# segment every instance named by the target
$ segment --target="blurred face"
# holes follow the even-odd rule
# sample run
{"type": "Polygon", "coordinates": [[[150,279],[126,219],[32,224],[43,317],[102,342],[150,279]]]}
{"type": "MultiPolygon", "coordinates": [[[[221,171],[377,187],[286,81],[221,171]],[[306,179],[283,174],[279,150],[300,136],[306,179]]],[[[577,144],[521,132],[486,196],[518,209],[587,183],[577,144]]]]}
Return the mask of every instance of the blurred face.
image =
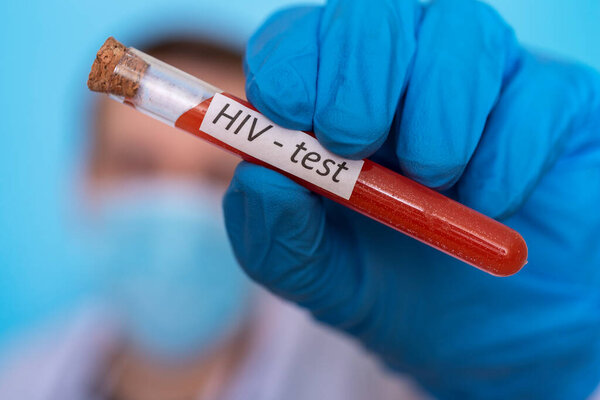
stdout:
{"type": "MultiPolygon", "coordinates": [[[[198,138],[157,121],[132,108],[104,97],[99,101],[85,189],[94,218],[90,218],[97,243],[98,253],[91,257],[102,272],[100,280],[108,303],[112,304],[136,353],[140,351],[151,360],[190,361],[185,358],[202,354],[203,349],[215,345],[242,321],[250,283],[237,265],[228,242],[220,211],[220,198],[232,177],[238,158],[198,138]]],[[[244,92],[244,79],[239,59],[224,56],[204,59],[171,51],[170,56],[156,57],[241,98],[244,92]]]]}
{"type": "MultiPolygon", "coordinates": [[[[238,158],[202,140],[153,119],[131,108],[118,103],[104,96],[98,106],[98,121],[97,132],[91,154],[91,161],[88,186],[94,196],[114,186],[120,186],[134,180],[158,178],[207,182],[224,189],[232,177],[238,158]]],[[[163,57],[163,60],[224,90],[240,97],[244,95],[244,79],[241,66],[237,63],[227,59],[207,60],[182,55],[163,57]]]]}

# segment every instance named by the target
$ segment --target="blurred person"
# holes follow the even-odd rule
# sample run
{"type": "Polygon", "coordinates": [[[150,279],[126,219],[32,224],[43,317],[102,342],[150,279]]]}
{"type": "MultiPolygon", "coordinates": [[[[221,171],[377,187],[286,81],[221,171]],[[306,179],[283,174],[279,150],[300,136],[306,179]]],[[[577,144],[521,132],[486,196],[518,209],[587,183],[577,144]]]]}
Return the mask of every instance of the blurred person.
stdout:
{"type": "MultiPolygon", "coordinates": [[[[249,399],[364,398],[373,395],[379,398],[416,399],[420,391],[409,382],[387,375],[372,358],[345,339],[317,325],[301,311],[252,286],[237,265],[227,239],[222,219],[221,200],[239,159],[192,136],[169,127],[103,96],[95,105],[84,175],[80,187],[82,222],[90,239],[86,257],[92,264],[100,288],[97,299],[48,329],[40,329],[41,338],[22,342],[0,374],[0,399],[120,400],[249,399]]],[[[244,82],[240,54],[210,43],[187,40],[168,40],[147,49],[150,54],[243,98],[244,82]]]]}
{"type": "MultiPolygon", "coordinates": [[[[134,110],[103,97],[99,102],[96,114],[96,132],[91,141],[89,166],[84,189],[93,243],[97,246],[96,267],[125,341],[112,362],[108,376],[114,380],[113,396],[126,399],[215,398],[234,367],[244,355],[248,339],[245,314],[249,314],[251,298],[248,281],[239,270],[230,250],[221,217],[220,200],[238,161],[235,157],[159,124],[134,110]]],[[[199,76],[209,76],[237,93],[243,93],[238,55],[211,45],[180,42],[155,47],[149,52],[199,76]]]]}

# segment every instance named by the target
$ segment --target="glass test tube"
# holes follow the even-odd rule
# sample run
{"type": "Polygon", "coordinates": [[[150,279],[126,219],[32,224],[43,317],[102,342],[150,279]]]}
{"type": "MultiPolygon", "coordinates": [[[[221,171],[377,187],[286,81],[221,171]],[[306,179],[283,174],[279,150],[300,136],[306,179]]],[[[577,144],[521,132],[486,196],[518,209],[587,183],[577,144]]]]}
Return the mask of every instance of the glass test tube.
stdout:
{"type": "Polygon", "coordinates": [[[133,48],[127,48],[110,37],[100,50],[93,66],[88,85],[92,90],[106,92],[112,97],[164,122],[179,128],[240,156],[245,160],[274,169],[313,191],[365,215],[486,272],[498,276],[513,275],[527,263],[527,247],[522,237],[514,230],[443,195],[368,159],[361,161],[347,160],[329,153],[316,142],[313,134],[286,130],[277,126],[260,114],[247,102],[226,93],[203,81],[133,48]],[[356,174],[347,182],[342,182],[341,175],[356,174]],[[345,185],[342,191],[336,188],[336,184],[345,185]]]}

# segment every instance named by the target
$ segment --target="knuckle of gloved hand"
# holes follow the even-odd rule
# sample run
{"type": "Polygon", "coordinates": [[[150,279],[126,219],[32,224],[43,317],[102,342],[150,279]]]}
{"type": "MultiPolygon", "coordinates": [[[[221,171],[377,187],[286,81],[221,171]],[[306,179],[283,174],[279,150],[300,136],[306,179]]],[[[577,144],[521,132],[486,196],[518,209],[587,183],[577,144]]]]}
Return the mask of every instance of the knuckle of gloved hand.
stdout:
{"type": "Polygon", "coordinates": [[[526,197],[527,192],[525,188],[521,188],[501,187],[496,184],[497,180],[488,178],[484,180],[472,180],[463,184],[460,182],[458,186],[458,198],[460,202],[492,218],[500,220],[506,219],[516,212],[524,202],[526,197]]]}
{"type": "Polygon", "coordinates": [[[428,146],[421,146],[408,151],[400,146],[397,154],[401,170],[403,174],[420,183],[437,190],[444,190],[454,185],[460,177],[466,166],[467,161],[466,157],[457,157],[458,151],[445,148],[433,149],[428,146]]]}
{"type": "Polygon", "coordinates": [[[272,15],[248,42],[244,64],[246,76],[246,90],[248,99],[258,108],[275,122],[289,128],[306,130],[311,129],[313,110],[315,101],[318,52],[318,45],[316,37],[316,27],[321,11],[319,7],[305,6],[287,8],[279,11],[272,15]]]}
{"type": "Polygon", "coordinates": [[[567,87],[560,94],[561,115],[565,116],[567,123],[562,128],[558,137],[567,139],[558,156],[567,157],[574,155],[578,157],[582,154],[582,149],[586,149],[585,153],[590,155],[589,149],[598,149],[598,132],[600,132],[600,73],[592,68],[581,64],[575,64],[559,63],[562,73],[559,78],[567,87]]]}
{"type": "Polygon", "coordinates": [[[315,113],[314,124],[315,133],[320,143],[324,145],[328,150],[338,155],[354,159],[366,158],[374,153],[384,143],[390,128],[390,123],[382,119],[362,114],[351,106],[337,106],[333,105],[324,107],[315,113]]]}
{"type": "MultiPolygon", "coordinates": [[[[303,66],[302,61],[281,60],[274,64],[265,64],[261,70],[254,74],[248,76],[246,86],[247,97],[257,108],[275,122],[290,129],[308,130],[312,129],[312,120],[315,98],[314,80],[307,77],[316,75],[313,73],[299,72],[298,68],[303,66]]],[[[309,64],[307,68],[314,68],[309,64]]]]}
{"type": "Polygon", "coordinates": [[[480,50],[482,54],[489,58],[494,59],[501,57],[505,59],[511,57],[508,61],[512,61],[518,50],[518,44],[516,36],[513,29],[491,5],[479,1],[461,0],[468,2],[474,19],[479,22],[480,35],[482,47],[480,50]]]}
{"type": "Polygon", "coordinates": [[[270,55],[288,51],[290,43],[293,47],[296,43],[295,39],[304,38],[308,33],[304,28],[312,25],[319,20],[321,11],[320,7],[314,6],[292,6],[285,7],[273,13],[251,37],[248,41],[246,49],[246,57],[256,62],[257,67],[270,55]]]}
{"type": "Polygon", "coordinates": [[[582,64],[573,64],[567,70],[565,78],[569,82],[572,89],[575,102],[575,106],[580,111],[583,126],[592,121],[598,121],[600,118],[600,73],[592,68],[582,64]]]}

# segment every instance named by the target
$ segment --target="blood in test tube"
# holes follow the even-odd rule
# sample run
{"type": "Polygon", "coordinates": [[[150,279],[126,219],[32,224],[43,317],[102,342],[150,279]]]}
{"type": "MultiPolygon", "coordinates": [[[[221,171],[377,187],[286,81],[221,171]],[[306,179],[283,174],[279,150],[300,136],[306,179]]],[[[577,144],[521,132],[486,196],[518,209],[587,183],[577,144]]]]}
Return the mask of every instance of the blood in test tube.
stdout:
{"type": "Polygon", "coordinates": [[[99,51],[88,82],[89,89],[107,93],[117,100],[128,104],[143,112],[192,134],[240,156],[245,160],[276,170],[316,193],[322,195],[486,272],[498,276],[509,276],[519,271],[527,262],[527,247],[524,240],[516,231],[441,194],[368,159],[360,161],[344,159],[329,152],[318,143],[312,133],[286,130],[277,126],[262,115],[248,102],[222,92],[213,86],[132,48],[127,48],[110,37],[99,51]],[[291,136],[300,142],[291,158],[285,160],[264,146],[294,147],[287,141],[291,136]],[[215,123],[221,117],[230,120],[216,133],[207,131],[212,128],[206,121],[215,123]],[[269,130],[278,134],[268,143],[252,140],[269,130]],[[251,130],[247,142],[239,141],[241,129],[251,130]],[[351,177],[348,182],[340,182],[338,174],[342,171],[351,177]],[[303,159],[293,159],[300,150],[306,150],[303,159]],[[311,143],[312,149],[320,149],[309,153],[304,143],[311,143]],[[258,119],[263,124],[257,129],[258,119]],[[230,105],[229,114],[224,112],[230,105]],[[306,170],[298,167],[303,164],[306,170]],[[320,169],[316,168],[318,160],[320,169]]]}
{"type": "MultiPolygon", "coordinates": [[[[508,276],[517,272],[526,264],[527,250],[524,240],[516,231],[427,187],[397,173],[366,158],[355,186],[349,199],[344,199],[320,187],[302,180],[284,171],[278,171],[313,191],[331,199],[465,262],[496,276],[508,276]]],[[[272,168],[272,166],[218,140],[199,129],[211,103],[212,97],[186,112],[177,119],[175,126],[224,148],[250,162],[272,168]]],[[[251,104],[232,95],[224,95],[249,108],[254,109],[251,104]]]]}

